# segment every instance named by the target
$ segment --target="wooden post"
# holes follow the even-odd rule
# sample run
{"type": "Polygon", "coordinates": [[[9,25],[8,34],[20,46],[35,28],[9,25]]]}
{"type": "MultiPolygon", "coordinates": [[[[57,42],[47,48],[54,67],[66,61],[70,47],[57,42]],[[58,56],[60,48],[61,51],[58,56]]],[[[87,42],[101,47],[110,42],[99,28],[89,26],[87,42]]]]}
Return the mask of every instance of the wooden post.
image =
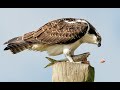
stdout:
{"type": "Polygon", "coordinates": [[[51,66],[52,66],[53,69],[52,74],[52,82],[94,82],[94,76],[95,72],[94,67],[91,66],[89,62],[88,60],[87,62],[87,58],[90,54],[91,53],[87,52],[82,54],[72,56],[72,57],[74,61],[75,62],[68,62],[70,61],[66,58],[61,60],[57,60],[47,57],[46,58],[51,62],[46,66],[45,67],[45,68],[51,66]]]}
{"type": "Polygon", "coordinates": [[[55,63],[53,66],[52,77],[52,82],[94,82],[94,74],[95,72],[93,67],[88,64],[78,63],[63,62],[57,62],[59,63],[55,63]]]}

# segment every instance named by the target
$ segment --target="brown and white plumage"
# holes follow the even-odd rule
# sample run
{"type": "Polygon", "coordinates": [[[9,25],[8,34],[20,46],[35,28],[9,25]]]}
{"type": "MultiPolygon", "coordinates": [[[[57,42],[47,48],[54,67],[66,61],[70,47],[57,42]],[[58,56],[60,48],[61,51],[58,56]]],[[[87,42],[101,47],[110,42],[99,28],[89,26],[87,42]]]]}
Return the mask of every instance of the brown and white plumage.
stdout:
{"type": "Polygon", "coordinates": [[[65,54],[68,59],[74,52],[74,51],[80,44],[85,43],[91,43],[98,44],[97,39],[98,35],[101,43],[101,38],[99,34],[94,30],[95,28],[87,21],[83,19],[67,18],[62,18],[64,19],[60,19],[54,20],[52,21],[47,23],[41,27],[36,31],[31,32],[27,33],[22,36],[17,37],[12,39],[5,43],[8,46],[3,50],[12,50],[10,51],[14,53],[12,54],[15,54],[26,49],[34,50],[39,51],[46,51],[50,54],[49,55],[55,56],[63,53],[64,54],[65,54]],[[94,33],[90,35],[89,33],[89,32],[91,28],[91,32],[90,33],[94,33]]]}

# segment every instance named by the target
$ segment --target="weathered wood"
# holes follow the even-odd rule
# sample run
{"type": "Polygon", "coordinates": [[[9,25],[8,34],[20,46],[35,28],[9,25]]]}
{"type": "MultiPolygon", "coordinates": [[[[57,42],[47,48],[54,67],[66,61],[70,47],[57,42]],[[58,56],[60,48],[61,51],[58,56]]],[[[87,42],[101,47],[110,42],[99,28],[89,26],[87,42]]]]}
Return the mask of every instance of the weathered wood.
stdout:
{"type": "Polygon", "coordinates": [[[94,67],[91,66],[89,62],[88,60],[87,62],[87,57],[91,54],[88,52],[85,53],[77,55],[73,55],[72,57],[74,61],[75,62],[69,62],[69,60],[67,58],[59,60],[51,59],[53,58],[45,57],[51,62],[44,68],[51,66],[53,66],[52,77],[52,82],[94,82],[94,73],[95,75],[94,67]]]}
{"type": "Polygon", "coordinates": [[[94,67],[93,67],[88,64],[78,63],[64,62],[57,62],[59,63],[55,63],[52,68],[53,68],[52,75],[52,82],[94,82],[94,76],[95,70],[94,72],[94,67]]]}

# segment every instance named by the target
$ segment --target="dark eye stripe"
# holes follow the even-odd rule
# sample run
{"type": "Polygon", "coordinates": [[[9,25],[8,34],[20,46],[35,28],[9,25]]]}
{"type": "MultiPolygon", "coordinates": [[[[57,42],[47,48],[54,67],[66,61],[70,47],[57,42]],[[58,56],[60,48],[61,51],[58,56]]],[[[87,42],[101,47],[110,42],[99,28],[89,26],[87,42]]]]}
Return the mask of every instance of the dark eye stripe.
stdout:
{"type": "Polygon", "coordinates": [[[91,28],[90,29],[88,33],[91,34],[95,34],[97,37],[97,34],[95,30],[91,28]]]}
{"type": "Polygon", "coordinates": [[[88,21],[90,28],[91,29],[87,32],[90,34],[95,34],[97,36],[96,30],[88,21]]]}

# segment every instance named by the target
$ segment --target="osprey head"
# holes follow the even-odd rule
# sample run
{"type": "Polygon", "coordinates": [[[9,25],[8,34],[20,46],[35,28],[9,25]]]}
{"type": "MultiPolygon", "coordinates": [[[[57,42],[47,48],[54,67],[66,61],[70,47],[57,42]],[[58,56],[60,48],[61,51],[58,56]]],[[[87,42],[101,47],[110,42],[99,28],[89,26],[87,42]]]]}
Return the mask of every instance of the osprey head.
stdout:
{"type": "Polygon", "coordinates": [[[93,43],[92,41],[91,43],[99,45],[97,46],[100,47],[101,45],[101,36],[100,35],[93,26],[89,23],[87,24],[89,24],[89,28],[88,33],[91,37],[92,36],[93,43]]]}
{"type": "Polygon", "coordinates": [[[100,35],[93,26],[94,25],[92,25],[87,21],[83,19],[81,19],[81,22],[86,23],[88,27],[87,33],[86,34],[83,39],[83,42],[87,43],[96,44],[97,44],[98,47],[102,46],[101,45],[101,36],[100,35]]]}

